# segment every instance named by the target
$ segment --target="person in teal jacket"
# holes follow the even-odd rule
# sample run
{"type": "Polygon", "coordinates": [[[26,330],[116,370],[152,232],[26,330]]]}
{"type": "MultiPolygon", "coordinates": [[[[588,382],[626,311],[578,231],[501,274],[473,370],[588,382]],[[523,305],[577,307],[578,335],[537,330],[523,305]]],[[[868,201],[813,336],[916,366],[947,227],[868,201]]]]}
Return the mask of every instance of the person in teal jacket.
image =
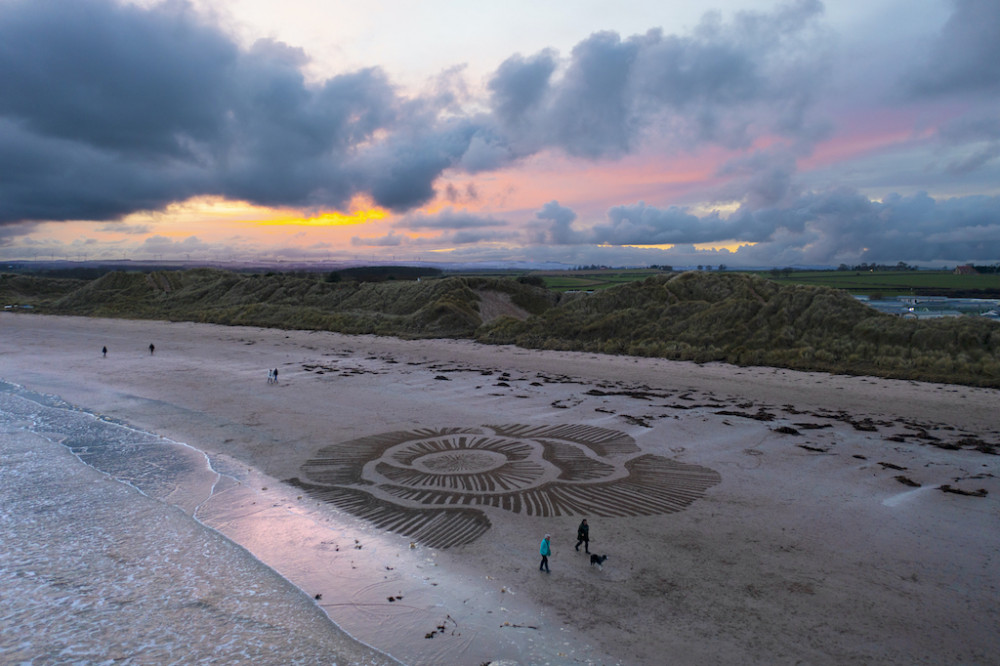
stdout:
{"type": "Polygon", "coordinates": [[[550,573],[548,562],[548,558],[551,554],[550,541],[550,534],[546,534],[541,542],[540,547],[541,562],[539,567],[540,571],[545,571],[546,573],[550,573]]]}

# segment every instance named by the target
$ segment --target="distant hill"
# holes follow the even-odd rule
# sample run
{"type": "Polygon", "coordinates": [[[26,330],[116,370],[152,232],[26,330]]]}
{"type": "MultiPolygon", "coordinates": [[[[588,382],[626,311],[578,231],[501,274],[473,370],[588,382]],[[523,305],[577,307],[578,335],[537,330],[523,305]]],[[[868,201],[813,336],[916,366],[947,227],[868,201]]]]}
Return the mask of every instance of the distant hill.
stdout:
{"type": "Polygon", "coordinates": [[[179,271],[110,273],[90,281],[0,275],[0,302],[32,304],[35,312],[88,316],[142,318],[398,336],[409,338],[472,338],[488,344],[515,344],[526,348],[572,350],[707,362],[711,361],[1000,387],[1000,324],[978,317],[910,321],[875,312],[843,291],[822,287],[782,284],[748,274],[691,272],[660,275],[590,294],[558,294],[523,279],[466,277],[383,282],[329,281],[318,275],[252,275],[209,269],[179,271]]]}

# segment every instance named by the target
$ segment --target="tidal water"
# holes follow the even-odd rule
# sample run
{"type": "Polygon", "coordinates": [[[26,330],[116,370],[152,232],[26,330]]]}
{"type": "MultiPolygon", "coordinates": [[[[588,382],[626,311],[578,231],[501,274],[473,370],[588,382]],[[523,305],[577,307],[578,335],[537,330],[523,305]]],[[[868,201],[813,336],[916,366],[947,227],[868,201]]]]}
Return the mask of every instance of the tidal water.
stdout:
{"type": "Polygon", "coordinates": [[[396,663],[390,658],[359,644],[338,630],[312,600],[245,550],[192,518],[197,503],[208,497],[219,476],[210,473],[204,456],[187,447],[163,445],[155,436],[102,420],[56,400],[3,384],[0,390],[0,664],[148,664],[253,663],[257,664],[396,663]]]}
{"type": "Polygon", "coordinates": [[[480,664],[494,659],[518,663],[591,663],[605,661],[578,638],[473,573],[443,571],[433,550],[410,547],[406,542],[297,496],[294,490],[226,457],[208,457],[199,450],[74,407],[53,396],[37,394],[9,382],[0,386],[0,664],[165,664],[236,663],[275,664],[480,664]],[[519,633],[510,626],[531,623],[532,630],[519,633]]]}

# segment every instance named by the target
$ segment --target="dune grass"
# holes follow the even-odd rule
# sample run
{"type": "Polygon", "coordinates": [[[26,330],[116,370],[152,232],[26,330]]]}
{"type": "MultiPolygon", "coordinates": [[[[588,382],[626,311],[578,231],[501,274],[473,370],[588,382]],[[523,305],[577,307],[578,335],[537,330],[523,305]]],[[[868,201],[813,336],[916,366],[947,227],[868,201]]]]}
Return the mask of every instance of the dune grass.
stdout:
{"type": "Polygon", "coordinates": [[[1000,324],[976,317],[928,320],[906,320],[874,311],[842,291],[821,287],[786,285],[747,274],[687,273],[671,276],[657,276],[602,292],[565,298],[558,306],[525,321],[505,319],[480,327],[475,337],[482,342],[545,349],[573,350],[708,362],[713,361],[849,374],[859,374],[985,386],[1000,386],[1000,324]]]}
{"type": "Polygon", "coordinates": [[[487,344],[513,344],[528,348],[583,351],[707,362],[713,361],[817,371],[1000,387],[1000,324],[978,317],[925,320],[906,320],[872,310],[843,291],[825,287],[785,284],[748,274],[695,272],[656,275],[593,293],[558,293],[515,279],[490,277],[451,277],[421,281],[331,282],[318,275],[249,275],[209,269],[144,273],[113,272],[91,281],[0,275],[0,302],[33,304],[33,312],[89,316],[142,318],[420,338],[471,338],[487,344]],[[495,291],[531,314],[524,320],[506,316],[485,324],[479,312],[480,293],[495,291]]]}

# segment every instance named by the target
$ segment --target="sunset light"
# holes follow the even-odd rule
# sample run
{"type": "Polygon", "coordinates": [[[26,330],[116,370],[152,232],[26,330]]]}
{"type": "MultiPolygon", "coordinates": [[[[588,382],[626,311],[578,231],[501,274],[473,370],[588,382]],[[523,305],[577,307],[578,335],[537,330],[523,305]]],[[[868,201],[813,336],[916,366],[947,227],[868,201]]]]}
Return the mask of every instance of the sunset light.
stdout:
{"type": "Polygon", "coordinates": [[[0,148],[0,260],[137,258],[334,261],[364,254],[369,262],[431,252],[439,261],[698,265],[726,256],[729,267],[804,264],[820,267],[871,261],[932,266],[1000,261],[1000,141],[995,43],[1000,43],[999,6],[982,0],[928,0],[919,11],[902,11],[896,0],[826,4],[818,0],[721,0],[703,7],[630,0],[612,10],[594,5],[569,13],[516,0],[506,9],[430,4],[420,11],[393,1],[375,10],[292,0],[287,8],[256,0],[161,2],[157,0],[84,0],[59,6],[23,0],[0,0],[0,148]],[[440,23],[436,10],[465,19],[461,30],[440,23]]]}

